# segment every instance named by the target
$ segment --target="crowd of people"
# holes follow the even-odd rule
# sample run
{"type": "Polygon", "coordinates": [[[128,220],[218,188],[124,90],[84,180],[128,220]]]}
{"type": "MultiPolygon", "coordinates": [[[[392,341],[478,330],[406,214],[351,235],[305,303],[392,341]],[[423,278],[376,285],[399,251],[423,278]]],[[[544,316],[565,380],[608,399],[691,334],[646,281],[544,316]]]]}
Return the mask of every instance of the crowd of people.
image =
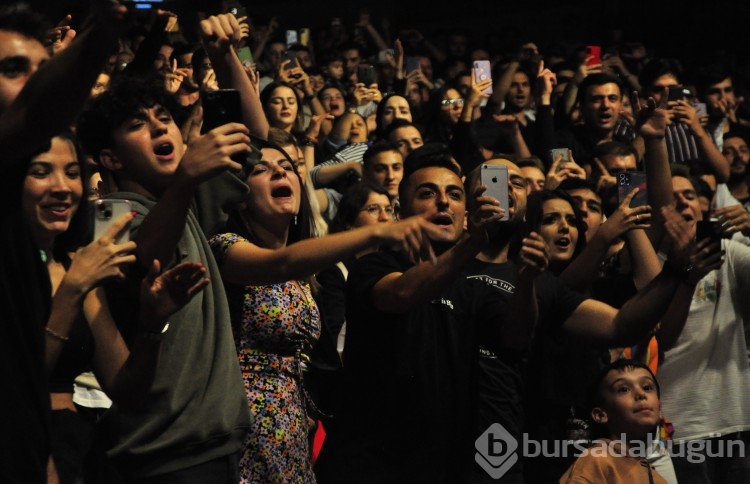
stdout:
{"type": "Polygon", "coordinates": [[[132,3],[92,0],[86,18],[49,19],[22,3],[0,7],[0,158],[8,168],[2,185],[12,208],[2,215],[0,373],[4,386],[0,481],[12,483],[227,483],[506,482],[749,483],[750,473],[750,110],[743,62],[726,55],[703,63],[659,55],[658,47],[623,41],[593,48],[520,40],[511,50],[495,51],[462,29],[450,30],[439,43],[409,24],[397,31],[377,28],[365,9],[351,26],[334,16],[325,28],[283,32],[275,17],[262,24],[238,2],[199,15],[193,27],[171,10],[136,11],[132,3]],[[543,451],[527,453],[529,441],[543,451]],[[490,72],[474,68],[486,60],[490,72]]]}

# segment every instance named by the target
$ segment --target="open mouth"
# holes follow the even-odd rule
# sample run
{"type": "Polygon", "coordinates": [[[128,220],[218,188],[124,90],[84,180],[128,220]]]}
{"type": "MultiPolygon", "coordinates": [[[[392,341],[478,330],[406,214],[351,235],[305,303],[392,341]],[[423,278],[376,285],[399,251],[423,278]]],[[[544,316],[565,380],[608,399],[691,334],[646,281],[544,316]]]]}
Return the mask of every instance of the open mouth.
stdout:
{"type": "Polygon", "coordinates": [[[555,246],[562,248],[560,249],[565,249],[569,248],[571,244],[571,240],[567,237],[561,237],[563,238],[556,239],[555,242],[555,246]]]}
{"type": "Polygon", "coordinates": [[[161,143],[155,147],[154,152],[157,156],[162,157],[168,157],[174,153],[174,148],[173,144],[169,142],[164,142],[166,143],[161,143]]]}
{"type": "Polygon", "coordinates": [[[453,220],[450,216],[446,214],[441,214],[443,215],[438,215],[434,217],[431,221],[432,223],[441,227],[449,227],[453,225],[453,220]]]}
{"type": "Polygon", "coordinates": [[[286,186],[281,186],[272,190],[271,194],[273,198],[287,198],[292,196],[292,191],[290,187],[286,186]]]}

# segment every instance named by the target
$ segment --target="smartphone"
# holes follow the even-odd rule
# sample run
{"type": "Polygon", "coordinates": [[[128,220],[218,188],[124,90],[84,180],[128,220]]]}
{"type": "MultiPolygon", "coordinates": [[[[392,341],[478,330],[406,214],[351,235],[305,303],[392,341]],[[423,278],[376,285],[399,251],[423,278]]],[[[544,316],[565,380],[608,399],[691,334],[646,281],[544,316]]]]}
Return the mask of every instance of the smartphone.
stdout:
{"type": "Polygon", "coordinates": [[[254,60],[251,49],[247,45],[237,50],[237,55],[244,67],[249,67],[255,63],[254,60]]]}
{"type": "Polygon", "coordinates": [[[635,197],[631,200],[630,207],[634,207],[648,205],[646,173],[637,171],[625,171],[617,174],[618,199],[621,203],[634,188],[638,188],[639,190],[635,197]]]}
{"type": "Polygon", "coordinates": [[[133,7],[137,10],[147,10],[153,8],[162,4],[165,0],[123,0],[123,3],[128,4],[133,4],[133,7]]]}
{"type": "Polygon", "coordinates": [[[564,164],[571,161],[570,156],[570,150],[567,148],[554,148],[549,150],[550,166],[553,164],[555,159],[559,156],[563,157],[557,167],[557,172],[561,169],[564,164]]]}
{"type": "Polygon", "coordinates": [[[706,238],[711,239],[712,242],[718,241],[722,238],[722,234],[718,230],[718,219],[713,218],[706,220],[706,219],[696,222],[696,241],[699,242],[706,238]]]}
{"type": "Polygon", "coordinates": [[[693,104],[693,106],[696,111],[696,115],[700,117],[701,116],[705,116],[708,114],[707,111],[707,107],[706,103],[701,102],[697,102],[693,104]]]}
{"type": "MultiPolygon", "coordinates": [[[[118,199],[99,199],[94,202],[94,233],[93,240],[98,240],[109,228],[113,223],[124,215],[132,211],[132,206],[130,200],[118,199]]],[[[115,240],[118,245],[130,241],[130,231],[127,227],[117,235],[115,240]]]]}
{"type": "Polygon", "coordinates": [[[590,66],[594,65],[601,64],[601,46],[595,45],[588,45],[585,50],[586,58],[591,58],[586,62],[586,66],[590,66]]]}
{"type": "Polygon", "coordinates": [[[233,7],[228,10],[228,13],[231,13],[238,19],[242,17],[246,17],[247,15],[247,9],[243,6],[236,6],[238,7],[233,7]]]}
{"type": "Polygon", "coordinates": [[[286,44],[287,48],[293,45],[298,43],[298,34],[296,30],[286,30],[286,44]]]}
{"type": "Polygon", "coordinates": [[[483,164],[481,171],[481,184],[487,187],[485,194],[493,197],[499,201],[501,207],[506,211],[501,221],[507,221],[510,217],[509,213],[508,176],[508,170],[506,165],[497,165],[483,164]]]}
{"type": "Polygon", "coordinates": [[[357,79],[367,87],[376,82],[376,72],[374,66],[365,64],[359,64],[357,70],[357,79]]]}
{"type": "Polygon", "coordinates": [[[683,100],[687,97],[691,95],[690,90],[681,86],[673,85],[669,86],[668,101],[674,101],[683,100]]]}
{"type": "MultiPolygon", "coordinates": [[[[203,91],[201,94],[201,103],[203,110],[203,122],[201,128],[201,134],[205,133],[217,127],[230,123],[244,123],[242,114],[240,93],[235,89],[221,89],[213,91],[203,91]]],[[[260,159],[254,151],[250,153],[238,153],[231,156],[232,160],[242,165],[244,171],[253,165],[260,159]]]]}
{"type": "MultiPolygon", "coordinates": [[[[473,66],[474,76],[477,82],[482,81],[489,79],[492,79],[491,65],[489,60],[477,60],[473,62],[473,66]]],[[[492,94],[493,90],[491,84],[488,88],[483,91],[486,94],[492,94]]]]}
{"type": "Polygon", "coordinates": [[[301,28],[299,32],[299,43],[303,46],[308,46],[308,45],[310,41],[310,29],[308,28],[301,28]]]}
{"type": "Polygon", "coordinates": [[[285,65],[284,70],[290,70],[299,66],[296,56],[294,52],[288,50],[283,53],[281,60],[281,64],[282,63],[287,60],[291,61],[285,65]]]}
{"type": "Polygon", "coordinates": [[[405,72],[407,75],[413,71],[416,70],[420,69],[420,67],[419,58],[415,56],[410,56],[405,58],[405,72]]]}

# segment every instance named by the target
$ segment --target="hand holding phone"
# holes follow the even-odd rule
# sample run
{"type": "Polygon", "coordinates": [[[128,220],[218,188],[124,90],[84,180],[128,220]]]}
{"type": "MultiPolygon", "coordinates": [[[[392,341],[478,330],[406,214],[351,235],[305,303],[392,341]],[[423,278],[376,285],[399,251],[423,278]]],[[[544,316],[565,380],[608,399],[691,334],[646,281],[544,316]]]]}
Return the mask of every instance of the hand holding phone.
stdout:
{"type": "Polygon", "coordinates": [[[554,164],[555,160],[559,157],[561,157],[561,160],[557,166],[555,171],[560,171],[565,163],[571,162],[570,154],[570,150],[567,148],[554,148],[549,150],[550,161],[551,165],[550,166],[554,164]]]}
{"type": "MultiPolygon", "coordinates": [[[[132,211],[132,206],[130,201],[122,199],[99,199],[94,202],[94,225],[94,231],[93,240],[97,240],[102,237],[108,229],[124,215],[132,211]]],[[[127,227],[117,234],[115,241],[116,244],[121,244],[130,241],[130,232],[127,227]]]]}
{"type": "Polygon", "coordinates": [[[375,67],[371,65],[360,64],[357,69],[357,78],[359,82],[364,84],[366,88],[367,87],[376,82],[376,74],[375,67]]]}
{"type": "Polygon", "coordinates": [[[587,60],[585,66],[592,66],[601,64],[601,46],[595,45],[587,45],[585,51],[587,60]]]}
{"type": "Polygon", "coordinates": [[[405,58],[405,72],[407,75],[412,72],[420,69],[419,57],[414,56],[410,56],[405,58]]]}
{"type": "MultiPolygon", "coordinates": [[[[476,60],[473,64],[474,80],[478,82],[492,79],[491,66],[490,61],[486,60],[476,60]]],[[[488,95],[493,93],[493,89],[491,84],[488,88],[482,92],[488,95]]]]}
{"type": "Polygon", "coordinates": [[[620,204],[636,186],[639,190],[635,197],[631,200],[630,207],[636,207],[646,205],[648,205],[647,186],[646,172],[630,171],[624,171],[617,174],[618,199],[620,204]]]}
{"type": "Polygon", "coordinates": [[[497,165],[483,164],[481,170],[481,183],[488,188],[484,194],[491,196],[499,201],[501,207],[506,212],[500,221],[506,221],[510,219],[509,208],[508,177],[508,170],[506,165],[497,165]]]}

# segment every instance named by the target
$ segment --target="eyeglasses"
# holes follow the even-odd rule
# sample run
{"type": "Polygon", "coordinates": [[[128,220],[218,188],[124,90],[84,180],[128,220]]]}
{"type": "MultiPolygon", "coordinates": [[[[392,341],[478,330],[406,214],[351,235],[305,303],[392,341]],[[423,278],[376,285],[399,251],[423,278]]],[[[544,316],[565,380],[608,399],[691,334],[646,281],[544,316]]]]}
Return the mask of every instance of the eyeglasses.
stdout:
{"type": "Polygon", "coordinates": [[[371,217],[378,217],[382,212],[390,217],[394,217],[394,210],[393,206],[389,205],[383,206],[377,204],[373,204],[367,206],[360,210],[360,212],[364,211],[368,213],[371,217]]]}
{"type": "Polygon", "coordinates": [[[200,67],[207,70],[212,69],[212,64],[210,63],[203,63],[205,64],[201,64],[200,67]]]}
{"type": "Polygon", "coordinates": [[[441,101],[441,105],[444,107],[450,106],[454,104],[456,104],[459,106],[463,106],[465,102],[466,101],[462,98],[456,98],[452,99],[446,99],[441,101]]]}

